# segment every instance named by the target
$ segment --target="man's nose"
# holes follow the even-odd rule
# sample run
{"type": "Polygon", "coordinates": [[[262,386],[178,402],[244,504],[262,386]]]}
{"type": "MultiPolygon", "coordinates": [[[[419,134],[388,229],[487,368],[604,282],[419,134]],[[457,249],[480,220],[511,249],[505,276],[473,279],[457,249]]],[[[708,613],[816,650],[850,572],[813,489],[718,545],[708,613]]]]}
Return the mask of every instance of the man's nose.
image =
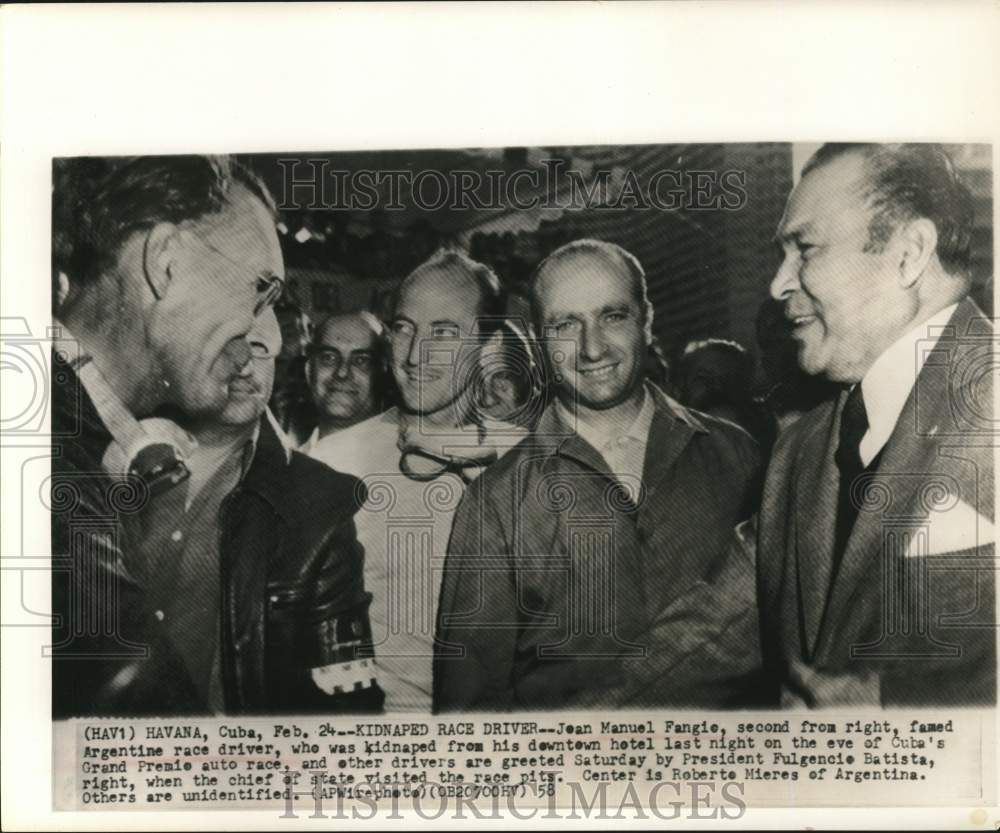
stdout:
{"type": "Polygon", "coordinates": [[[254,320],[254,324],[247,338],[252,342],[256,341],[266,346],[268,353],[276,356],[282,351],[283,339],[279,322],[272,307],[267,307],[254,320]]]}
{"type": "Polygon", "coordinates": [[[246,338],[237,338],[231,340],[225,347],[224,352],[233,364],[238,370],[241,375],[248,375],[252,370],[251,361],[252,355],[250,346],[246,338]]]}
{"type": "Polygon", "coordinates": [[[585,323],[582,328],[579,348],[582,357],[590,361],[596,361],[602,357],[605,349],[605,343],[601,329],[598,324],[587,324],[585,323]]]}
{"type": "Polygon", "coordinates": [[[350,377],[352,368],[350,357],[348,356],[343,359],[335,366],[333,375],[335,379],[342,380],[346,380],[350,377]]]}
{"type": "Polygon", "coordinates": [[[408,339],[405,343],[405,358],[406,364],[412,367],[417,367],[420,363],[420,340],[415,332],[408,336],[408,339]]]}
{"type": "Polygon", "coordinates": [[[775,300],[783,302],[795,291],[799,288],[798,268],[795,259],[786,255],[783,259],[782,263],[770,284],[769,290],[771,297],[775,300]]]}

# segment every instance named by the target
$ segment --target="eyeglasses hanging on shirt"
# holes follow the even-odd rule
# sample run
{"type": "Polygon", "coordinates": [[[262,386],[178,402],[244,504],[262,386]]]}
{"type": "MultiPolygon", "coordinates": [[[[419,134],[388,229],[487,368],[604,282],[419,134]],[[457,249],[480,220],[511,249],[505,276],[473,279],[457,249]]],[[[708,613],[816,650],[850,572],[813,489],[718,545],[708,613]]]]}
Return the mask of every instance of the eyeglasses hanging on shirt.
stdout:
{"type": "Polygon", "coordinates": [[[483,457],[444,456],[438,455],[418,446],[409,445],[402,448],[399,465],[400,471],[409,479],[420,482],[429,482],[447,473],[456,474],[467,486],[487,466],[496,461],[497,457],[496,449],[492,449],[483,457]]]}
{"type": "Polygon", "coordinates": [[[467,486],[486,466],[497,460],[497,451],[494,445],[488,442],[484,426],[475,422],[460,428],[455,428],[448,431],[438,431],[422,425],[420,418],[401,413],[398,427],[399,431],[397,446],[401,453],[399,469],[407,478],[420,482],[432,481],[446,473],[456,474],[467,486]],[[451,447],[467,453],[450,453],[451,447]]]}

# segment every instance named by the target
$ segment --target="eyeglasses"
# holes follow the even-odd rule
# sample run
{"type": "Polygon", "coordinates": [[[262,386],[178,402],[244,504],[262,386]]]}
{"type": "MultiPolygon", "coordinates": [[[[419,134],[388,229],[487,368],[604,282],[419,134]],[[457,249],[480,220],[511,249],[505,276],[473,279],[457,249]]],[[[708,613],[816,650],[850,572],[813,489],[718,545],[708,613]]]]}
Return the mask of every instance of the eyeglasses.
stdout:
{"type": "MultiPolygon", "coordinates": [[[[256,292],[256,300],[253,315],[258,316],[267,308],[275,305],[281,297],[284,291],[285,283],[283,279],[274,274],[266,275],[260,274],[254,276],[256,292]]],[[[195,233],[194,236],[206,247],[227,261],[236,268],[242,271],[247,268],[245,264],[241,264],[230,257],[200,235],[195,233]]]]}
{"type": "Polygon", "coordinates": [[[496,452],[482,458],[469,458],[456,456],[442,457],[416,446],[408,445],[401,449],[399,464],[400,471],[409,479],[419,482],[431,482],[446,473],[456,474],[466,486],[485,467],[496,461],[497,457],[496,452]]]}

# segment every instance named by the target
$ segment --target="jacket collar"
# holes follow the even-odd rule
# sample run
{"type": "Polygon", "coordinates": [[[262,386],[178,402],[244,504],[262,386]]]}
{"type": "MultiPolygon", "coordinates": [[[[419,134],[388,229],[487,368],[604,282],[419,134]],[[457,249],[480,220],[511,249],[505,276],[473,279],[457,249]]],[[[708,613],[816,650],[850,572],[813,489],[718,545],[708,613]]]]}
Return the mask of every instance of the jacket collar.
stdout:
{"type": "Polygon", "coordinates": [[[252,458],[241,484],[241,488],[254,493],[269,503],[275,511],[285,520],[291,522],[295,516],[293,508],[290,504],[292,497],[292,491],[289,487],[288,480],[289,455],[285,445],[278,436],[270,421],[265,415],[259,420],[257,437],[252,458]]]}
{"type": "MultiPolygon", "coordinates": [[[[813,610],[806,609],[817,653],[832,647],[837,624],[846,609],[851,611],[854,597],[862,589],[874,553],[881,557],[886,543],[882,538],[886,521],[911,523],[929,511],[919,494],[927,485],[961,465],[941,450],[944,445],[969,442],[976,430],[967,417],[978,407],[964,402],[970,392],[967,371],[971,358],[990,350],[993,334],[988,320],[971,299],[962,300],[943,330],[921,370],[882,453],[880,464],[872,477],[870,498],[877,501],[880,495],[891,495],[891,500],[874,511],[860,511],[845,548],[838,574],[831,587],[829,564],[833,523],[831,512],[817,531],[831,534],[821,545],[824,556],[817,559],[817,551],[800,551],[800,557],[808,557],[810,565],[799,569],[817,573],[810,581],[813,610]],[[824,599],[829,586],[829,600],[824,599]],[[815,572],[814,565],[824,566],[815,572]]],[[[807,511],[815,512],[815,505],[833,505],[837,482],[833,457],[838,438],[838,415],[846,395],[842,395],[818,430],[803,447],[803,473],[798,490],[807,511]]],[[[978,404],[991,408],[991,392],[987,401],[978,404]]]]}
{"type": "Polygon", "coordinates": [[[74,369],[54,352],[52,360],[53,379],[52,404],[52,416],[53,434],[61,438],[53,445],[65,456],[67,449],[77,448],[88,456],[95,468],[100,468],[102,456],[113,438],[97,411],[88,392],[74,369]]]}
{"type": "MultiPolygon", "coordinates": [[[[670,468],[694,434],[708,433],[708,429],[697,415],[668,396],[652,383],[646,382],[646,388],[653,400],[654,412],[648,438],[644,463],[644,485],[647,491],[656,486],[670,468]]],[[[603,456],[560,418],[557,406],[554,401],[547,407],[529,441],[533,448],[549,456],[562,456],[570,458],[599,471],[610,474],[603,456]]]]}

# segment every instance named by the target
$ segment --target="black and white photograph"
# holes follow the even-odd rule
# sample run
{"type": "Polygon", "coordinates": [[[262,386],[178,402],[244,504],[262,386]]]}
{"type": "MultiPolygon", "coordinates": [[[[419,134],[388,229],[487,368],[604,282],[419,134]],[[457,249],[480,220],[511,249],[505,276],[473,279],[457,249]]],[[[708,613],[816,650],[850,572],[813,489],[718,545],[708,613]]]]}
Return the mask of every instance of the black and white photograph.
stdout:
{"type": "MultiPolygon", "coordinates": [[[[781,126],[796,105],[787,86],[767,129],[679,121],[676,129],[628,130],[630,115],[602,91],[575,100],[589,118],[555,131],[524,118],[501,131],[500,97],[582,88],[566,63],[519,69],[464,100],[432,92],[476,83],[432,72],[423,104],[380,96],[377,77],[405,78],[408,57],[388,44],[367,49],[397,63],[355,76],[323,70],[317,29],[293,49],[275,27],[275,98],[243,89],[239,68],[212,61],[191,112],[259,100],[231,137],[202,134],[196,120],[174,118],[181,140],[154,132],[172,118],[153,87],[137,83],[135,133],[46,144],[15,203],[9,165],[3,204],[4,247],[36,258],[30,302],[11,294],[12,269],[4,266],[3,364],[5,691],[22,651],[45,669],[30,685],[51,775],[38,800],[71,828],[78,812],[151,811],[150,830],[192,811],[243,811],[276,828],[320,818],[461,823],[461,819],[526,819],[730,820],[744,827],[770,808],[897,807],[954,809],[967,829],[995,824],[997,657],[995,518],[995,126],[969,102],[969,126],[864,119],[861,97],[850,128],[781,126]],[[46,223],[20,241],[20,203],[46,223]],[[281,130],[281,108],[320,131],[281,130]],[[362,116],[377,110],[381,133],[367,141],[362,116]]],[[[477,22],[523,33],[527,49],[571,54],[572,22],[559,8],[461,5],[426,5],[316,5],[328,33],[373,32],[406,42],[406,29],[469,34],[449,48],[474,55],[477,22]]],[[[686,4],[589,8],[567,3],[592,24],[580,45],[598,43],[602,18],[633,32],[686,4]]],[[[232,37],[273,10],[235,4],[232,37]]],[[[165,39],[209,43],[208,29],[171,30],[164,6],[165,39]]],[[[638,63],[612,83],[644,89],[638,63]]],[[[900,12],[870,18],[870,41],[900,12]]],[[[968,56],[969,78],[998,58],[968,56]]],[[[699,68],[696,89],[717,89],[717,77],[699,68]]],[[[7,148],[21,149],[23,134],[4,124],[7,148]]],[[[694,93],[707,114],[727,103],[694,93]]],[[[733,4],[694,4],[708,17],[733,4]]]]}
{"type": "Polygon", "coordinates": [[[989,705],[995,702],[992,450],[985,442],[992,422],[992,206],[989,146],[828,142],[814,149],[778,143],[538,148],[457,151],[56,159],[53,172],[54,440],[60,446],[52,481],[54,555],[68,560],[52,591],[61,626],[53,641],[53,716],[372,711],[429,712],[641,707],[736,708],[989,705]]]}

